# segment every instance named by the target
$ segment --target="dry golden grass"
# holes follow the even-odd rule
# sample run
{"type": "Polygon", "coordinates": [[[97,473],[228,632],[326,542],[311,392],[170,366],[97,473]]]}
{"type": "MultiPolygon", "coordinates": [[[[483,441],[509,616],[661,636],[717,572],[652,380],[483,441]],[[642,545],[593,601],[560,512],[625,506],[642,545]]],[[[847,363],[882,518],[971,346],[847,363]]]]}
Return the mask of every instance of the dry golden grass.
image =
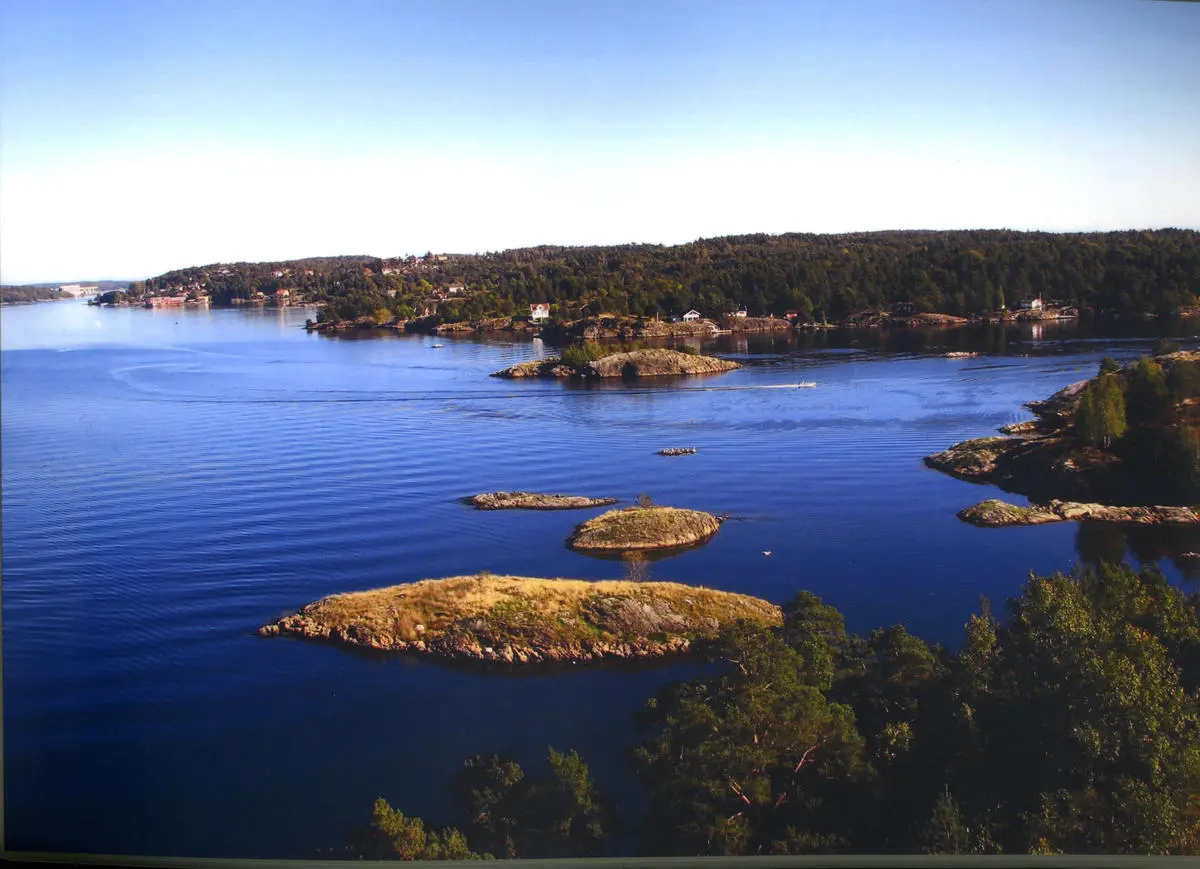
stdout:
{"type": "MultiPolygon", "coordinates": [[[[744,595],[666,582],[595,581],[480,575],[422,581],[367,591],[333,595],[306,606],[298,614],[324,630],[333,630],[361,638],[365,645],[391,646],[390,637],[408,643],[419,639],[429,642],[447,633],[468,630],[499,645],[505,641],[567,645],[587,640],[618,638],[637,641],[639,625],[654,633],[666,632],[683,637],[713,634],[720,625],[743,618],[777,625],[781,619],[779,608],[768,602],[744,595]]],[[[284,617],[281,626],[294,617],[284,617]]]]}
{"type": "Polygon", "coordinates": [[[709,538],[719,530],[721,522],[716,516],[700,511],[658,506],[644,507],[636,506],[606,512],[578,526],[569,541],[572,548],[583,550],[644,550],[675,547],[693,544],[709,538]]]}

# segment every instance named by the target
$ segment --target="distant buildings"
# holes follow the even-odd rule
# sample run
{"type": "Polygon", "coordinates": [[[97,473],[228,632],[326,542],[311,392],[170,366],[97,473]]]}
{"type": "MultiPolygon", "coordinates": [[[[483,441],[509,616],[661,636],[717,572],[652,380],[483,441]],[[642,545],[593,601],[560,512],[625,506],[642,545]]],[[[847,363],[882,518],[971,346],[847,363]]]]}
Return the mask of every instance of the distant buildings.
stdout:
{"type": "Polygon", "coordinates": [[[75,283],[74,284],[60,285],[58,289],[60,293],[75,297],[97,292],[100,288],[97,286],[86,286],[75,283]]]}
{"type": "Polygon", "coordinates": [[[914,316],[918,312],[915,304],[911,302],[898,302],[893,304],[890,310],[891,315],[896,316],[914,316]]]}
{"type": "Polygon", "coordinates": [[[747,318],[747,311],[745,308],[741,308],[735,311],[733,316],[737,318],[747,318]]]}
{"type": "Polygon", "coordinates": [[[530,305],[530,319],[535,322],[540,321],[544,321],[548,319],[550,315],[550,307],[549,303],[535,303],[530,305]]]}
{"type": "Polygon", "coordinates": [[[793,322],[797,320],[799,316],[800,312],[798,310],[790,309],[785,312],[785,318],[789,321],[793,322]]]}
{"type": "Polygon", "coordinates": [[[1023,300],[1020,304],[1020,310],[1042,310],[1044,307],[1044,301],[1039,297],[1029,300],[1023,300]]]}
{"type": "Polygon", "coordinates": [[[685,322],[697,322],[701,317],[700,312],[694,309],[692,309],[682,315],[682,320],[685,322]]]}
{"type": "Polygon", "coordinates": [[[180,306],[184,305],[187,301],[186,295],[178,295],[174,296],[160,296],[147,298],[144,304],[148,308],[156,308],[180,306]]]}

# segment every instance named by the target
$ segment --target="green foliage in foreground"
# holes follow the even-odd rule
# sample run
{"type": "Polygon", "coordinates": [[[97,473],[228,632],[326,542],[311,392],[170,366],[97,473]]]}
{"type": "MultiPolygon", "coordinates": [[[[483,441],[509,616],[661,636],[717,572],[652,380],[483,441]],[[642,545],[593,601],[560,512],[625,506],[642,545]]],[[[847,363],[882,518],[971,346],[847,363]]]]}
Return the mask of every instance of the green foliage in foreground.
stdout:
{"type": "MultiPolygon", "coordinates": [[[[842,615],[805,591],[788,603],[779,630],[738,622],[701,649],[714,665],[705,675],[663,688],[638,716],[640,739],[633,761],[649,797],[642,849],[649,854],[714,855],[829,853],[1095,853],[1196,855],[1200,843],[1200,602],[1170,585],[1157,569],[1108,564],[1098,570],[1031,578],[1000,621],[986,607],[967,624],[963,647],[953,655],[894,626],[861,638],[847,633],[842,615]]],[[[612,821],[580,758],[551,752],[550,776],[530,782],[515,762],[494,756],[472,758],[453,783],[471,848],[500,856],[585,856],[599,853],[612,821]]],[[[437,835],[420,853],[414,818],[400,822],[376,805],[376,826],[389,830],[395,853],[449,854],[462,841],[453,829],[437,835]]]]}
{"type": "Polygon", "coordinates": [[[450,784],[454,801],[464,821],[467,837],[453,827],[429,832],[420,818],[407,818],[382,799],[376,800],[373,821],[353,849],[357,856],[368,859],[441,860],[492,858],[598,856],[604,841],[612,831],[615,815],[610,805],[598,793],[587,765],[576,752],[560,753],[551,748],[547,752],[548,772],[541,776],[527,776],[521,766],[509,757],[498,755],[477,755],[468,759],[450,784]]]}

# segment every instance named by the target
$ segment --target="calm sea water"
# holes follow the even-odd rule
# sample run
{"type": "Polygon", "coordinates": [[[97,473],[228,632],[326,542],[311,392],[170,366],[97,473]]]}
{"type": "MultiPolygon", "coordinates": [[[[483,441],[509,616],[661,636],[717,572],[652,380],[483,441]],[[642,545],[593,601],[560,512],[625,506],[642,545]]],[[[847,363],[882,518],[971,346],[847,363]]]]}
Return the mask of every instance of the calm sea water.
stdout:
{"type": "MultiPolygon", "coordinates": [[[[57,303],[4,309],[2,316],[3,619],[5,808],[10,849],[197,856],[309,857],[343,844],[378,796],[435,822],[448,820],[447,781],[466,755],[497,749],[537,767],[547,746],[578,749],[627,810],[637,810],[637,788],[623,760],[634,738],[631,715],[661,683],[688,675],[689,665],[508,675],[468,672],[253,634],[259,625],[330,593],[479,571],[595,579],[619,577],[621,565],[572,553],[563,544],[574,524],[598,512],[473,512],[455,499],[489,489],[525,489],[635,498],[735,515],[708,546],[652,564],[653,576],[784,600],[804,588],[841,609],[857,632],[898,622],[931,641],[954,645],[982,595],[998,602],[1017,592],[1028,573],[1067,569],[1081,557],[1131,548],[1134,561],[1200,547],[1200,539],[1116,534],[1068,525],[986,531],[961,524],[954,513],[994,492],[923,468],[921,456],[1028,416],[1020,405],[1093,373],[1102,355],[1129,356],[1149,349],[1150,331],[1117,339],[1085,335],[1076,328],[731,341],[711,345],[746,368],[713,379],[589,388],[488,378],[488,372],[551,351],[542,345],[407,337],[329,338],[303,332],[304,311],[146,311],[57,303]],[[696,456],[670,459],[654,455],[666,446],[698,446],[696,456]],[[951,350],[982,349],[979,359],[942,359],[951,350]],[[760,389],[813,380],[817,389],[760,389]]],[[[1185,581],[1169,558],[1162,560],[1169,577],[1185,581]]]]}

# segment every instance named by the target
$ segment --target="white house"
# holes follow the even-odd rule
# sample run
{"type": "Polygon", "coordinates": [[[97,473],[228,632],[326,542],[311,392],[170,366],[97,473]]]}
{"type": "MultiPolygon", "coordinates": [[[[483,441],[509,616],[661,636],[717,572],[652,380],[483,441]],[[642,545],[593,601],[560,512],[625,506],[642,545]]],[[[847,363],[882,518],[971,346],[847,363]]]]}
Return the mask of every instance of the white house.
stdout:
{"type": "Polygon", "coordinates": [[[447,288],[447,292],[452,295],[461,293],[465,291],[465,285],[452,285],[447,288]]]}
{"type": "Polygon", "coordinates": [[[550,315],[550,307],[549,303],[533,303],[530,307],[531,312],[530,317],[532,321],[543,321],[548,319],[550,315]]]}
{"type": "Polygon", "coordinates": [[[741,308],[734,312],[734,317],[739,318],[747,318],[747,311],[745,308],[741,308]]]}
{"type": "Polygon", "coordinates": [[[1020,307],[1023,310],[1041,310],[1044,306],[1044,301],[1039,297],[1031,300],[1025,300],[1021,302],[1020,307]]]}
{"type": "Polygon", "coordinates": [[[694,309],[692,309],[682,315],[682,320],[685,322],[693,322],[698,321],[701,317],[701,313],[694,309]]]}

